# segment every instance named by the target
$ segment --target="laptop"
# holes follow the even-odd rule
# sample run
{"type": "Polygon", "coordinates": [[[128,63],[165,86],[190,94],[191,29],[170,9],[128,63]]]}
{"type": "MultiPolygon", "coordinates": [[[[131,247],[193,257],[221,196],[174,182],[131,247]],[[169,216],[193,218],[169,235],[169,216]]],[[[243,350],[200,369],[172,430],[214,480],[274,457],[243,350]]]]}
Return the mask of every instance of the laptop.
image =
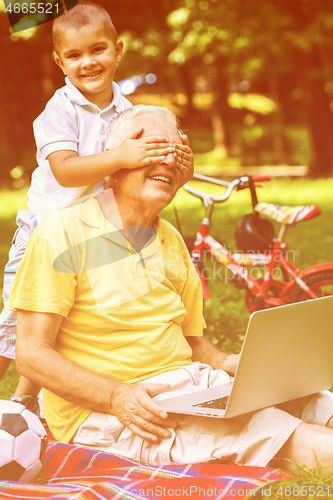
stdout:
{"type": "Polygon", "coordinates": [[[230,418],[329,389],[333,386],[333,296],[321,298],[255,312],[251,315],[244,340],[239,363],[233,382],[169,398],[155,401],[168,412],[219,418],[230,418]]]}

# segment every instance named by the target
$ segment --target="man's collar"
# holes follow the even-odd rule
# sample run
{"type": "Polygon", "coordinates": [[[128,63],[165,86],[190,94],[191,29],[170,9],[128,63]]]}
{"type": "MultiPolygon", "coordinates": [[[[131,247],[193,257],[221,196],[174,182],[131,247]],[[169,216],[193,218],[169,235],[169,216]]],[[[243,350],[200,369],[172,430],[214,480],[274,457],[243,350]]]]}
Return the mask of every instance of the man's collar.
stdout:
{"type": "Polygon", "coordinates": [[[83,203],[75,205],[75,209],[77,213],[79,219],[85,224],[89,226],[94,228],[103,229],[110,224],[105,218],[96,199],[99,193],[91,196],[83,203]]]}
{"type": "MultiPolygon", "coordinates": [[[[114,225],[106,219],[102,211],[96,198],[101,193],[98,193],[88,198],[88,200],[83,203],[76,205],[75,208],[79,219],[85,224],[91,227],[99,230],[99,235],[111,240],[119,245],[127,246],[126,238],[123,236],[122,232],[118,231],[114,225]]],[[[162,233],[161,220],[158,215],[154,220],[153,228],[159,234],[161,242],[164,243],[165,237],[162,233]]]]}
{"type": "MultiPolygon", "coordinates": [[[[100,108],[95,104],[90,101],[85,97],[83,95],[70,81],[67,75],[65,79],[66,86],[64,88],[67,95],[70,101],[74,104],[89,106],[91,106],[100,111],[100,108]]],[[[115,107],[117,111],[122,111],[119,108],[121,96],[120,87],[113,81],[112,86],[113,98],[111,104],[106,108],[102,110],[105,111],[114,107],[115,107]]]]}
{"type": "Polygon", "coordinates": [[[162,244],[163,243],[165,242],[165,237],[162,231],[161,223],[162,221],[161,217],[159,215],[154,219],[153,224],[153,228],[159,233],[162,244]]]}

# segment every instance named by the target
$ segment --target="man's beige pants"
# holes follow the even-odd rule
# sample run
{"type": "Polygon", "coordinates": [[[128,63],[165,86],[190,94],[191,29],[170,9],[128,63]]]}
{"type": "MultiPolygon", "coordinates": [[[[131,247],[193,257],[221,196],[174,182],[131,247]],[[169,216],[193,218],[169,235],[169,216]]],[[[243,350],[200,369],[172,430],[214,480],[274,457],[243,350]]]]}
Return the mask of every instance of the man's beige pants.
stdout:
{"type": "MultiPolygon", "coordinates": [[[[93,412],[79,428],[73,439],[73,444],[84,445],[105,452],[117,454],[146,464],[157,465],[207,462],[216,459],[221,459],[236,464],[258,466],[266,466],[298,426],[303,422],[325,425],[333,414],[333,394],[327,391],[312,396],[305,397],[297,400],[229,419],[217,419],[206,417],[172,414],[179,424],[176,429],[169,428],[172,436],[168,439],[161,439],[155,444],[136,436],[113,415],[93,412]]],[[[214,370],[208,365],[197,363],[147,379],[145,383],[168,383],[172,386],[167,396],[190,392],[231,381],[229,376],[223,370],[214,370]]],[[[166,397],[164,393],[153,398],[160,400],[166,397]]]]}

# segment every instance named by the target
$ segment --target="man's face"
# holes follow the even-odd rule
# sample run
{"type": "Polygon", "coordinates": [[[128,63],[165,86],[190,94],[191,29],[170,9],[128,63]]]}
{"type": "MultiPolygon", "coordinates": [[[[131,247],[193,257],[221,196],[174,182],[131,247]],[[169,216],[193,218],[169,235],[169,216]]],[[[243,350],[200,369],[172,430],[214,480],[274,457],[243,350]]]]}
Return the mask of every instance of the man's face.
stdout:
{"type": "MultiPolygon", "coordinates": [[[[115,188],[116,192],[129,199],[133,200],[140,201],[144,204],[148,203],[155,207],[159,212],[171,202],[177,191],[183,183],[182,178],[182,173],[176,166],[177,159],[170,152],[163,160],[144,167],[133,169],[124,169],[117,172],[116,178],[117,180],[115,188]]],[[[136,117],[135,124],[135,128],[143,127],[144,131],[141,137],[154,136],[163,136],[168,138],[169,142],[182,144],[182,139],[176,127],[168,120],[158,114],[152,113],[136,117]]]]}
{"type": "Polygon", "coordinates": [[[116,69],[116,63],[120,62],[123,45],[121,41],[115,42],[103,26],[88,25],[80,28],[79,30],[71,29],[64,33],[58,51],[55,61],[74,86],[90,101],[98,105],[112,99],[112,83],[116,69]]]}

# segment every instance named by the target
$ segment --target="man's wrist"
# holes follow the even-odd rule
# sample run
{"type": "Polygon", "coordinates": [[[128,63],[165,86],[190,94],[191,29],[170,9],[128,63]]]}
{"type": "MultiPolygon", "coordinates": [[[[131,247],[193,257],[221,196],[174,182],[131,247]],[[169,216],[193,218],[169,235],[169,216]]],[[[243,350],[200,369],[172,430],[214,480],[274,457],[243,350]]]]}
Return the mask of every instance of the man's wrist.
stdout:
{"type": "Polygon", "coordinates": [[[236,369],[238,365],[239,359],[239,354],[226,354],[226,356],[222,362],[221,365],[221,369],[228,373],[229,375],[234,376],[235,374],[236,369]]]}
{"type": "Polygon", "coordinates": [[[106,413],[113,414],[114,414],[113,410],[115,406],[116,402],[116,400],[118,396],[126,384],[124,382],[117,380],[113,379],[112,382],[112,387],[110,388],[109,407],[108,412],[106,413]]]}

